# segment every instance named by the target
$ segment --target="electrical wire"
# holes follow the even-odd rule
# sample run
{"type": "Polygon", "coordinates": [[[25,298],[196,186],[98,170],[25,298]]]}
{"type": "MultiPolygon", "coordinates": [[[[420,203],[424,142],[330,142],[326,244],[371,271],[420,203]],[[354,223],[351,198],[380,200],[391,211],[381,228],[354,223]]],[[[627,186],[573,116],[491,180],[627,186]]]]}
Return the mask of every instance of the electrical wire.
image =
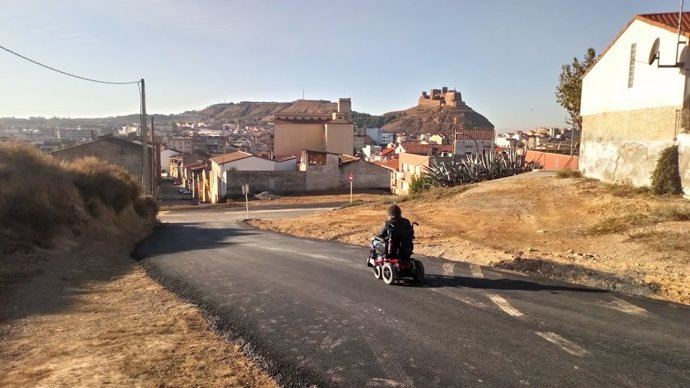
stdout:
{"type": "Polygon", "coordinates": [[[0,44],[0,48],[6,51],[23,59],[33,63],[40,66],[68,76],[87,81],[99,83],[104,84],[123,85],[128,84],[139,84],[141,81],[118,82],[106,81],[98,80],[80,76],[63,71],[44,64],[24,56],[5,47],[0,44]]]}

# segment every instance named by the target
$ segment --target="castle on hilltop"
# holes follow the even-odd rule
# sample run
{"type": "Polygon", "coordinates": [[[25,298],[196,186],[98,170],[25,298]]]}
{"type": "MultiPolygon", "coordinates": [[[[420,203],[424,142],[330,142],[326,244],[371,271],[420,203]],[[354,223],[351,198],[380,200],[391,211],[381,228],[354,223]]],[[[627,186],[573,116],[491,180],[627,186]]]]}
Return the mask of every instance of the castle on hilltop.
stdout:
{"type": "Polygon", "coordinates": [[[442,106],[454,107],[463,106],[464,104],[461,98],[461,93],[454,89],[450,91],[446,86],[441,89],[431,89],[429,93],[423,90],[418,102],[419,106],[442,106]]]}

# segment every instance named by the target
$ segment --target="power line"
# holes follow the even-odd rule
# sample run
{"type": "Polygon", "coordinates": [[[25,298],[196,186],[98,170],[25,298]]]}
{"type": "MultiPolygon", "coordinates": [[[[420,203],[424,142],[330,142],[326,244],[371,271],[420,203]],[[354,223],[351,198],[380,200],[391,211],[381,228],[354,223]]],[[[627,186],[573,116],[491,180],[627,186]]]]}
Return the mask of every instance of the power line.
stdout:
{"type": "Polygon", "coordinates": [[[49,69],[62,74],[79,79],[87,81],[99,83],[104,84],[112,84],[116,85],[133,84],[138,83],[141,81],[119,82],[105,81],[88,78],[80,76],[65,72],[47,65],[41,63],[31,59],[0,45],[0,49],[2,49],[6,51],[23,59],[45,68],[49,69]]]}

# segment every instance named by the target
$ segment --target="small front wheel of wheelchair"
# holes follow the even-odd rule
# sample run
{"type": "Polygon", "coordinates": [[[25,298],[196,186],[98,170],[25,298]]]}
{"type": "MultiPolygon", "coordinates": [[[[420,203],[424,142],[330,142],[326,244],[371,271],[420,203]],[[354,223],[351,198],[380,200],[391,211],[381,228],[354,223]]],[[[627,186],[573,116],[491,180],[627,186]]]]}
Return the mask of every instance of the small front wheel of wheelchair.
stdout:
{"type": "Polygon", "coordinates": [[[374,277],[377,279],[381,279],[382,275],[382,269],[380,265],[375,265],[373,269],[374,277]]]}

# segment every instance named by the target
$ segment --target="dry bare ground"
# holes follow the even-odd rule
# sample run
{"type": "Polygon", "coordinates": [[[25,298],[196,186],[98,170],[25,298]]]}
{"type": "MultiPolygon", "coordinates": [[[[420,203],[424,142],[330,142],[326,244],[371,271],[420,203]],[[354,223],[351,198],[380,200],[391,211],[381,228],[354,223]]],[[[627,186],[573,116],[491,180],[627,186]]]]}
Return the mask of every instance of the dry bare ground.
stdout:
{"type": "Polygon", "coordinates": [[[152,279],[128,258],[136,233],[121,243],[96,242],[86,243],[63,239],[55,249],[42,251],[29,255],[17,255],[0,261],[0,387],[102,386],[106,385],[154,387],[210,386],[273,387],[277,384],[266,375],[244,354],[239,346],[231,343],[210,329],[209,323],[195,306],[181,301],[152,279]]]}
{"type": "MultiPolygon", "coordinates": [[[[528,173],[520,176],[447,190],[433,190],[417,199],[407,200],[400,198],[404,216],[421,224],[416,229],[416,253],[493,266],[555,278],[571,282],[690,304],[690,201],[680,198],[658,198],[624,187],[613,187],[588,179],[560,179],[539,173],[528,173]]],[[[255,226],[295,235],[367,245],[371,236],[384,221],[386,204],[397,198],[376,197],[374,202],[335,210],[327,217],[315,215],[286,220],[256,220],[252,222],[255,226]]]]}

